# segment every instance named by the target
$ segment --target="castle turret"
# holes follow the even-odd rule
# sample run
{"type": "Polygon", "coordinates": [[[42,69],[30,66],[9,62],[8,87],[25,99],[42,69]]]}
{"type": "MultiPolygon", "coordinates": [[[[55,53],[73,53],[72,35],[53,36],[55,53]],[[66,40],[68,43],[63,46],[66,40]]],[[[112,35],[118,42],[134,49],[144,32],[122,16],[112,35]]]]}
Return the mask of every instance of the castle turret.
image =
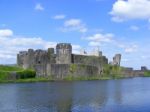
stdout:
{"type": "Polygon", "coordinates": [[[55,52],[54,48],[48,48],[48,55],[49,63],[56,63],[55,58],[55,52]]]}
{"type": "Polygon", "coordinates": [[[34,50],[32,49],[28,49],[28,60],[27,58],[28,67],[26,67],[31,69],[32,68],[33,70],[34,66],[34,50]]]}
{"type": "Polygon", "coordinates": [[[121,58],[121,54],[116,54],[113,58],[113,65],[115,65],[120,66],[121,58]]]}
{"type": "Polygon", "coordinates": [[[58,45],[57,43],[56,50],[56,63],[59,64],[70,64],[72,61],[72,55],[71,57],[72,52],[72,48],[71,44],[67,43],[59,43],[58,45]]]}

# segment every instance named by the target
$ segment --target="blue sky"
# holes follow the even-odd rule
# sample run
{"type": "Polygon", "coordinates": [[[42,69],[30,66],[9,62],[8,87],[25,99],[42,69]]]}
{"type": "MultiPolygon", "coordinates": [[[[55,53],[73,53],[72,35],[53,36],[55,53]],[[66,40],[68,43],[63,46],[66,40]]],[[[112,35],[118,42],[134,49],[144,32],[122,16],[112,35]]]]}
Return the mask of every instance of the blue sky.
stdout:
{"type": "Polygon", "coordinates": [[[25,50],[29,48],[38,49],[46,49],[49,47],[55,47],[56,43],[63,42],[72,43],[74,53],[80,53],[81,49],[86,50],[89,54],[98,47],[109,59],[109,61],[112,61],[112,57],[117,53],[122,53],[122,59],[121,66],[133,67],[137,69],[144,65],[150,68],[148,60],[150,59],[150,41],[149,37],[150,33],[150,0],[0,0],[0,64],[7,64],[16,63],[16,54],[21,50],[25,50]]]}

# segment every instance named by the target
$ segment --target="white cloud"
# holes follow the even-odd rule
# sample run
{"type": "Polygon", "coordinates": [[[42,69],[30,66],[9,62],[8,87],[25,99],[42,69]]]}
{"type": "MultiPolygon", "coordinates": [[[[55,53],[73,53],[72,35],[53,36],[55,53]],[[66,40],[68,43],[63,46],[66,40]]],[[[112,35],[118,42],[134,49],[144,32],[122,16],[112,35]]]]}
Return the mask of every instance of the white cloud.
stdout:
{"type": "Polygon", "coordinates": [[[112,19],[113,21],[120,22],[127,20],[134,19],[144,19],[149,20],[150,18],[150,0],[117,0],[113,5],[112,11],[109,13],[113,16],[112,19]]]}
{"type": "Polygon", "coordinates": [[[69,19],[71,20],[67,20],[64,24],[64,26],[69,27],[67,26],[72,26],[72,27],[76,26],[80,26],[82,23],[80,19],[69,19]]]}
{"type": "Polygon", "coordinates": [[[114,40],[115,42],[114,43],[116,44],[113,44],[117,46],[117,47],[122,49],[124,53],[134,53],[138,51],[139,51],[139,45],[136,43],[132,42],[120,41],[114,40]]]}
{"type": "Polygon", "coordinates": [[[123,51],[125,53],[134,53],[138,51],[139,49],[138,50],[138,46],[137,44],[128,42],[128,43],[124,41],[119,40],[118,41],[116,36],[115,38],[115,35],[111,33],[97,33],[91,36],[84,37],[82,38],[89,41],[88,45],[94,47],[101,46],[101,47],[103,46],[112,48],[116,49],[116,47],[119,51],[119,49],[123,51]]]}
{"type": "Polygon", "coordinates": [[[96,34],[95,34],[92,36],[87,37],[88,40],[99,42],[111,42],[113,37],[114,37],[114,35],[109,33],[106,34],[98,33],[96,34]]]}
{"type": "Polygon", "coordinates": [[[113,41],[113,39],[114,35],[110,33],[102,34],[104,33],[97,33],[91,36],[85,37],[83,38],[89,41],[90,41],[89,44],[89,46],[98,46],[102,43],[109,43],[113,41]]]}
{"type": "Polygon", "coordinates": [[[44,7],[39,3],[38,2],[35,6],[35,10],[42,11],[44,10],[44,7]]]}
{"type": "Polygon", "coordinates": [[[137,31],[139,30],[139,27],[134,25],[132,25],[131,27],[130,25],[130,30],[137,31]]]}
{"type": "MultiPolygon", "coordinates": [[[[12,35],[8,35],[12,37],[11,38],[7,37],[9,38],[4,38],[0,36],[0,64],[5,64],[16,63],[16,58],[17,52],[18,54],[20,50],[21,51],[28,50],[29,48],[36,49],[42,49],[46,50],[48,48],[55,48],[55,47],[57,43],[58,42],[55,42],[47,41],[43,39],[40,37],[27,37],[12,35]]],[[[73,52],[77,52],[82,48],[78,45],[72,45],[73,49],[73,52]]]]}
{"type": "Polygon", "coordinates": [[[66,15],[62,14],[58,15],[56,15],[53,17],[51,18],[58,20],[67,18],[66,17],[66,15]]]}
{"type": "Polygon", "coordinates": [[[88,29],[87,29],[85,24],[79,19],[68,19],[70,20],[66,20],[64,23],[64,25],[61,29],[61,31],[65,32],[72,31],[77,31],[83,33],[87,32],[88,29]]]}
{"type": "Polygon", "coordinates": [[[128,53],[133,53],[138,51],[138,46],[137,45],[133,45],[129,47],[127,47],[125,48],[125,52],[128,53]]]}
{"type": "Polygon", "coordinates": [[[9,37],[13,35],[13,31],[9,29],[0,29],[0,37],[9,37]]]}
{"type": "Polygon", "coordinates": [[[100,42],[96,42],[92,41],[91,42],[90,41],[88,45],[90,46],[97,47],[95,46],[100,46],[100,42]]]}

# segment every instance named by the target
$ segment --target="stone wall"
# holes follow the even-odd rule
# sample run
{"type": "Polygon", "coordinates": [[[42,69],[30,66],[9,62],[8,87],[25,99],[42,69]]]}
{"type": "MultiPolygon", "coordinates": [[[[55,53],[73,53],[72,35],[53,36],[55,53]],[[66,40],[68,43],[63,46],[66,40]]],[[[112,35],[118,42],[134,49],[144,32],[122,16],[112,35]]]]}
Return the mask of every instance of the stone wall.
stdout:
{"type": "Polygon", "coordinates": [[[19,66],[25,69],[34,69],[34,66],[37,65],[41,64],[44,65],[42,64],[52,63],[56,63],[55,59],[56,57],[56,55],[54,53],[54,48],[49,48],[48,51],[43,50],[39,49],[34,51],[33,49],[29,49],[28,51],[23,51],[18,54],[17,55],[17,62],[18,66],[19,66]]]}
{"type": "Polygon", "coordinates": [[[78,55],[72,54],[72,48],[71,44],[67,43],[58,43],[56,47],[56,54],[54,48],[48,48],[48,50],[43,50],[39,49],[34,51],[33,49],[29,49],[28,51],[24,51],[20,52],[17,56],[17,60],[18,66],[19,66],[25,69],[35,69],[37,72],[37,76],[43,76],[45,77],[50,75],[55,76],[57,76],[54,78],[62,78],[69,74],[75,75],[78,76],[86,76],[90,75],[101,74],[103,69],[104,65],[108,64],[108,60],[104,55],[103,57],[101,52],[100,51],[98,56],[92,56],[78,55]],[[77,69],[74,71],[70,69],[72,69],[77,69]]]}
{"type": "Polygon", "coordinates": [[[125,77],[143,77],[145,72],[146,71],[148,70],[133,70],[133,68],[126,68],[124,67],[122,71],[122,75],[125,77]]]}
{"type": "Polygon", "coordinates": [[[121,74],[125,77],[134,77],[134,73],[133,68],[126,68],[124,67],[121,72],[121,74]]]}
{"type": "Polygon", "coordinates": [[[98,68],[99,72],[99,74],[101,74],[103,69],[103,66],[107,64],[108,64],[108,59],[104,56],[98,57],[100,56],[90,56],[78,55],[74,55],[73,53],[72,57],[72,61],[74,61],[71,63],[78,64],[83,64],[92,66],[96,66],[98,68]]]}
{"type": "Polygon", "coordinates": [[[77,64],[47,64],[46,69],[44,69],[46,68],[42,66],[44,65],[36,65],[37,76],[40,77],[42,76],[43,78],[44,75],[41,75],[44,73],[45,74],[45,78],[46,77],[53,77],[55,79],[61,79],[65,78],[69,76],[78,77],[90,77],[98,75],[98,68],[94,66],[87,65],[77,64]]]}

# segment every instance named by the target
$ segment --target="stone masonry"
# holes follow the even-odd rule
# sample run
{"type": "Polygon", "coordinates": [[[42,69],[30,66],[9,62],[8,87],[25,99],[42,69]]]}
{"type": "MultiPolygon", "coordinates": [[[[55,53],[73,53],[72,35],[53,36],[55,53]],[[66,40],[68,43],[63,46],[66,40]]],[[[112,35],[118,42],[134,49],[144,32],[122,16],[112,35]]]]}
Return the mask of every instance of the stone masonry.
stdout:
{"type": "Polygon", "coordinates": [[[33,69],[36,71],[37,77],[47,77],[51,76],[57,79],[61,79],[68,76],[69,75],[73,75],[74,77],[83,76],[89,76],[100,75],[102,74],[104,65],[108,64],[108,59],[104,56],[100,55],[98,56],[86,55],[82,55],[72,54],[72,48],[71,44],[67,43],[60,43],[56,45],[56,54],[54,48],[48,48],[48,50],[47,51],[38,49],[38,50],[29,49],[28,51],[22,51],[17,54],[17,65],[25,69],[33,69]]]}

